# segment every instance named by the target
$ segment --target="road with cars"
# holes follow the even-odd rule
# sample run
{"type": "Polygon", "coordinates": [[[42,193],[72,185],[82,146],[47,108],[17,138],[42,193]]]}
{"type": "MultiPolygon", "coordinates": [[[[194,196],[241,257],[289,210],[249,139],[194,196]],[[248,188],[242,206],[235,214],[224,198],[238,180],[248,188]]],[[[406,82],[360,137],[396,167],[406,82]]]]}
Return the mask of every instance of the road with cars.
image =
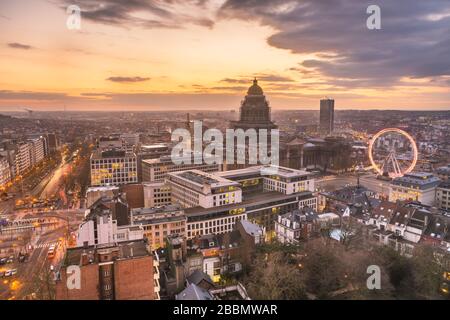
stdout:
{"type": "Polygon", "coordinates": [[[2,274],[0,289],[0,300],[15,299],[22,299],[27,296],[32,296],[38,283],[46,280],[38,280],[45,277],[46,272],[50,272],[50,269],[58,270],[64,254],[65,248],[65,241],[66,227],[62,227],[46,232],[36,237],[28,256],[24,262],[19,262],[17,255],[12,262],[0,266],[0,268],[6,272],[10,270],[15,270],[15,274],[2,274]],[[56,247],[56,255],[51,260],[48,256],[48,248],[53,245],[56,247]]]}

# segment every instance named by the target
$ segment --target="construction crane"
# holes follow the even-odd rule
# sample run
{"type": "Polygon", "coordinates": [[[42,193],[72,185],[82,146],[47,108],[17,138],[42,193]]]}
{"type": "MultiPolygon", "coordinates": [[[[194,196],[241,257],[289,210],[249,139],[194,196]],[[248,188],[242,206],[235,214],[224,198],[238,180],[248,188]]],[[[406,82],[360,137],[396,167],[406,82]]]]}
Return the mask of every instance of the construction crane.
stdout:
{"type": "Polygon", "coordinates": [[[33,110],[28,108],[23,108],[23,110],[27,111],[29,115],[29,118],[32,118],[33,112],[33,110]]]}

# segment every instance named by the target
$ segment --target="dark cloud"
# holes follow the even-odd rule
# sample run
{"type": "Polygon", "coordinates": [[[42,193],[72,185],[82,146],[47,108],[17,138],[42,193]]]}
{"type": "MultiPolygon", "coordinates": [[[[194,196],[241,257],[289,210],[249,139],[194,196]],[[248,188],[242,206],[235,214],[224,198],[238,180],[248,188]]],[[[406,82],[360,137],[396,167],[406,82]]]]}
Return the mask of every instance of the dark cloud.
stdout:
{"type": "Polygon", "coordinates": [[[115,76],[114,77],[110,77],[106,79],[106,80],[119,83],[133,83],[149,81],[151,79],[148,77],[138,77],[140,76],[133,77],[115,76]]]}
{"type": "Polygon", "coordinates": [[[450,75],[450,17],[441,14],[450,12],[450,1],[444,0],[411,1],[407,0],[376,0],[381,9],[381,30],[369,30],[366,26],[367,15],[366,10],[374,1],[334,0],[229,0],[221,7],[220,18],[236,18],[256,20],[265,25],[269,25],[278,31],[268,39],[268,43],[275,47],[289,50],[295,53],[310,54],[317,54],[317,59],[304,61],[301,67],[302,72],[315,71],[327,77],[339,80],[339,86],[392,86],[403,77],[419,78],[450,75]]]}
{"type": "Polygon", "coordinates": [[[53,100],[60,100],[68,97],[65,93],[45,92],[22,91],[0,90],[0,100],[44,100],[48,101],[53,100]]]}
{"type": "Polygon", "coordinates": [[[15,43],[7,43],[8,47],[16,49],[27,50],[32,49],[33,47],[29,45],[19,43],[13,42],[15,43]]]}
{"type": "Polygon", "coordinates": [[[257,77],[258,81],[274,82],[293,82],[294,80],[288,77],[284,76],[275,75],[267,74],[256,74],[252,75],[244,76],[237,78],[225,78],[219,81],[222,82],[236,84],[247,84],[251,85],[252,80],[257,77]]]}
{"type": "MultiPolygon", "coordinates": [[[[214,26],[214,21],[208,17],[201,17],[193,16],[186,12],[179,12],[176,5],[189,5],[200,8],[204,7],[208,1],[202,0],[172,0],[168,1],[162,0],[111,0],[107,1],[101,0],[78,0],[76,4],[80,7],[82,18],[98,23],[124,27],[135,26],[146,28],[180,28],[185,23],[190,23],[203,26],[210,27],[214,26]]],[[[66,10],[67,6],[72,5],[73,0],[61,0],[63,9],[66,10]]]]}

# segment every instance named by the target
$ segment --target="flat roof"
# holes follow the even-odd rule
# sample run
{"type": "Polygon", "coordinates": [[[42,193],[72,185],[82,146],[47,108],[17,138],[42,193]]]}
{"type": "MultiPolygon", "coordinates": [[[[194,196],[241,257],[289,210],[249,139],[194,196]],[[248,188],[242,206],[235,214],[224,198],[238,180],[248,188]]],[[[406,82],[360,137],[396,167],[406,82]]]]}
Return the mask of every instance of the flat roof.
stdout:
{"type": "Polygon", "coordinates": [[[294,177],[312,175],[308,171],[293,169],[279,166],[267,165],[265,166],[261,165],[259,166],[254,166],[242,169],[224,171],[216,173],[216,175],[226,178],[229,177],[236,177],[248,175],[253,174],[260,174],[261,176],[276,175],[281,177],[290,178],[294,177]]]}
{"type": "Polygon", "coordinates": [[[100,186],[98,187],[89,187],[86,192],[87,193],[91,192],[106,191],[119,190],[119,187],[117,186],[100,186]]]}
{"type": "Polygon", "coordinates": [[[103,151],[101,150],[97,150],[92,153],[92,158],[95,159],[100,159],[115,158],[134,157],[135,157],[135,154],[131,152],[127,152],[123,150],[107,150],[103,151]]]}
{"type": "Polygon", "coordinates": [[[99,251],[108,250],[113,251],[118,250],[119,254],[117,259],[129,259],[137,257],[149,256],[150,254],[147,249],[146,244],[143,240],[133,240],[114,244],[99,245],[86,247],[69,248],[67,249],[65,259],[63,264],[67,266],[72,265],[81,265],[81,258],[83,254],[87,254],[88,258],[88,261],[93,261],[90,263],[98,263],[98,255],[99,251]]]}
{"type": "Polygon", "coordinates": [[[182,210],[182,208],[178,205],[166,205],[164,206],[148,208],[135,208],[131,209],[132,215],[134,216],[141,215],[154,214],[178,211],[182,210]]]}
{"type": "Polygon", "coordinates": [[[419,172],[413,172],[404,175],[403,177],[397,177],[392,180],[391,184],[403,186],[408,187],[412,185],[418,186],[420,189],[424,189],[434,187],[438,185],[441,181],[439,178],[431,173],[419,172]]]}
{"type": "Polygon", "coordinates": [[[218,188],[228,186],[240,186],[237,182],[224,178],[219,175],[205,172],[200,170],[192,169],[193,170],[188,170],[170,173],[168,175],[184,179],[186,181],[197,185],[201,187],[206,184],[211,186],[213,188],[218,188]]]}
{"type": "Polygon", "coordinates": [[[266,192],[254,193],[246,195],[241,203],[225,205],[211,208],[204,208],[199,206],[185,209],[185,213],[188,217],[200,216],[212,213],[226,211],[234,209],[265,204],[270,202],[287,200],[293,198],[300,197],[304,197],[308,196],[313,197],[312,193],[308,191],[287,195],[275,191],[266,192]]]}

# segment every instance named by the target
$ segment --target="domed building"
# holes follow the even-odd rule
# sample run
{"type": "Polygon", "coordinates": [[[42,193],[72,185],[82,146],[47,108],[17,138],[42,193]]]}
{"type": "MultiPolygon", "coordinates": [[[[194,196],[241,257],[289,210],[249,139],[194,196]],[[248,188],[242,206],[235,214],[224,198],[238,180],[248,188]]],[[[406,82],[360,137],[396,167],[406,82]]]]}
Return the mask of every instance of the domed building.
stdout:
{"type": "Polygon", "coordinates": [[[241,129],[245,130],[254,128],[257,132],[261,129],[267,129],[269,134],[271,129],[276,129],[277,127],[271,120],[271,113],[269,104],[265,97],[263,90],[258,84],[256,77],[253,81],[253,85],[249,87],[247,94],[241,104],[240,111],[240,121],[232,121],[232,129],[241,129]]]}
{"type": "MultiPolygon", "coordinates": [[[[261,141],[259,141],[260,137],[259,134],[261,129],[267,129],[267,156],[271,155],[271,129],[277,129],[278,127],[275,123],[271,121],[271,112],[269,104],[265,97],[263,90],[258,84],[256,77],[253,81],[253,85],[249,87],[247,94],[241,104],[240,111],[240,120],[231,122],[231,128],[234,130],[241,129],[245,131],[252,129],[256,131],[258,142],[258,146],[261,141]]],[[[246,141],[245,150],[245,164],[230,163],[225,166],[226,170],[233,169],[241,169],[255,164],[250,163],[249,158],[249,147],[246,141]]],[[[259,163],[262,163],[261,160],[267,161],[266,155],[263,159],[259,159],[259,149],[257,150],[259,163]]],[[[237,150],[235,144],[235,157],[243,151],[237,150]]],[[[278,155],[272,155],[278,157],[278,155]]]]}

